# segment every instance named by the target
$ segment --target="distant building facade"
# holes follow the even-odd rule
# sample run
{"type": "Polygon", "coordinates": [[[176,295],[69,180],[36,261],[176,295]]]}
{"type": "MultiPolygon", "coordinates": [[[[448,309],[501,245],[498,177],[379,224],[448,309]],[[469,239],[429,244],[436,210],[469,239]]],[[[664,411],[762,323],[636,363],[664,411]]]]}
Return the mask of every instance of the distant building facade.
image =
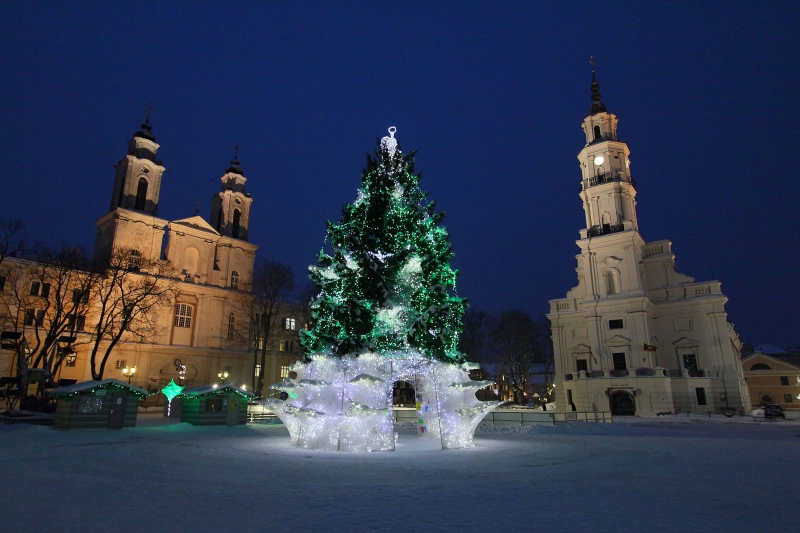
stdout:
{"type": "Polygon", "coordinates": [[[587,222],[577,242],[581,252],[577,257],[578,284],[563,298],[549,301],[556,371],[556,403],[560,409],[583,411],[610,411],[617,415],[648,415],[683,412],[700,413],[734,410],[742,415],[751,405],[739,355],[741,343],[724,309],[727,298],[721,293],[719,281],[698,282],[676,271],[670,240],[646,243],[639,233],[636,209],[636,183],[630,172],[629,147],[617,137],[617,117],[607,111],[599,92],[599,84],[593,78],[591,111],[582,124],[587,142],[578,156],[582,175],[580,194],[587,222]]]}
{"type": "MultiPolygon", "coordinates": [[[[244,189],[247,180],[237,159],[233,160],[221,178],[221,191],[212,197],[211,222],[196,216],[170,221],[157,217],[161,183],[165,168],[157,158],[158,144],[147,122],[130,140],[126,156],[117,163],[109,211],[96,222],[96,250],[126,249],[142,260],[168,259],[174,269],[176,289],[173,303],[160,313],[151,338],[143,341],[127,338],[115,347],[106,366],[104,378],[128,379],[123,376],[124,368],[137,367],[130,383],[152,392],[159,390],[171,380],[191,386],[219,383],[218,372],[228,372],[227,383],[250,388],[254,373],[264,372],[265,387],[289,375],[288,366],[301,357],[297,331],[302,326],[296,306],[281,305],[282,318],[265,368],[254,366],[253,347],[250,335],[251,319],[246,309],[257,246],[248,241],[250,210],[253,200],[244,189]]],[[[32,326],[36,320],[44,328],[48,319],[46,297],[34,292],[36,263],[7,257],[0,267],[3,331],[22,331],[29,345],[34,345],[32,326]],[[25,300],[6,297],[13,290],[26,296],[25,300]]],[[[77,339],[54,379],[92,380],[88,356],[88,339],[92,326],[89,316],[70,327],[77,339]]],[[[14,359],[7,349],[0,351],[0,372],[5,376],[14,373],[14,359]]],[[[89,294],[87,308],[95,304],[89,294]]]]}
{"type": "Polygon", "coordinates": [[[768,403],[780,404],[784,409],[800,409],[800,361],[800,357],[789,357],[784,354],[777,354],[769,355],[758,351],[745,357],[742,361],[744,376],[748,386],[751,399],[751,405],[753,409],[759,408],[768,403]]]}

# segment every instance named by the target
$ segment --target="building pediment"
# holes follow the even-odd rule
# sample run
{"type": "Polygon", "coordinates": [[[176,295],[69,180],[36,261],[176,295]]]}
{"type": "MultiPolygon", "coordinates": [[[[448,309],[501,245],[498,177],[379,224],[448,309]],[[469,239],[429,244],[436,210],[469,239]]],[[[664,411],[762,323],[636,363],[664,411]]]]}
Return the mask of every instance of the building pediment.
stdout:
{"type": "Polygon", "coordinates": [[[745,370],[750,370],[754,364],[764,364],[774,371],[782,371],[795,373],[800,370],[800,366],[791,363],[768,355],[760,352],[755,352],[742,360],[742,364],[745,370]]]}
{"type": "Polygon", "coordinates": [[[696,340],[686,337],[682,337],[676,341],[672,343],[676,348],[692,348],[700,346],[700,342],[696,340]]]}
{"type": "Polygon", "coordinates": [[[214,235],[221,235],[201,217],[199,215],[170,222],[170,225],[178,225],[213,234],[214,235]]]}
{"type": "Polygon", "coordinates": [[[585,344],[578,344],[569,349],[569,352],[574,355],[581,354],[590,353],[592,352],[591,347],[585,344]]]}
{"type": "Polygon", "coordinates": [[[631,343],[631,339],[625,337],[620,335],[615,335],[606,341],[605,345],[608,347],[614,347],[629,346],[631,343]]]}

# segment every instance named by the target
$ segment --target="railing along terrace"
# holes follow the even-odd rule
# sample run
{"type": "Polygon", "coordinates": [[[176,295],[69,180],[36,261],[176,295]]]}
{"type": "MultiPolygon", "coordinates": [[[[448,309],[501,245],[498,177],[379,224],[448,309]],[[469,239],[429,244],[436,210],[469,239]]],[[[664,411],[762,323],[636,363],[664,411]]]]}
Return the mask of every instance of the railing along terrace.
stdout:
{"type": "Polygon", "coordinates": [[[629,182],[634,189],[636,189],[636,183],[635,179],[629,176],[625,179],[623,174],[619,173],[614,177],[611,172],[606,172],[588,178],[588,185],[585,181],[581,183],[581,191],[588,189],[590,187],[606,183],[615,182],[621,182],[625,181],[629,182]]]}
{"type": "Polygon", "coordinates": [[[590,372],[586,372],[586,377],[589,378],[600,378],[604,377],[604,372],[602,371],[588,371],[590,372]]]}
{"type": "Polygon", "coordinates": [[[674,378],[678,378],[682,377],[682,371],[680,370],[674,370],[668,369],[667,372],[667,377],[674,378]]]}
{"type": "Polygon", "coordinates": [[[624,224],[605,224],[601,226],[594,226],[587,229],[587,237],[596,237],[601,235],[614,233],[624,231],[624,224]]]}
{"type": "Polygon", "coordinates": [[[565,381],[569,381],[573,380],[573,374],[564,374],[563,378],[565,381]]]}
{"type": "Polygon", "coordinates": [[[689,377],[705,377],[705,371],[701,369],[699,370],[688,370],[688,373],[689,377]]]}
{"type": "Polygon", "coordinates": [[[649,368],[638,368],[635,372],[636,377],[637,376],[651,376],[651,377],[656,375],[656,373],[655,369],[649,368]]]}
{"type": "Polygon", "coordinates": [[[629,371],[627,370],[610,370],[608,374],[612,377],[625,377],[629,376],[629,371]]]}

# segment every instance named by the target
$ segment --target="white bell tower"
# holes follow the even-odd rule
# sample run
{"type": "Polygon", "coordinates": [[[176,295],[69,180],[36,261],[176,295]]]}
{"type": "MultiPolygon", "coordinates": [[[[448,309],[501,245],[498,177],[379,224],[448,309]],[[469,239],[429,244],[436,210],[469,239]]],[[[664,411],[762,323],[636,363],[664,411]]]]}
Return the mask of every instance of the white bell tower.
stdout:
{"type": "Polygon", "coordinates": [[[252,197],[244,189],[247,178],[243,175],[243,171],[238,160],[238,147],[236,147],[236,154],[225,173],[221,178],[222,186],[221,191],[212,197],[211,222],[212,226],[222,235],[246,241],[248,240],[250,207],[253,201],[252,197]]]}
{"type": "Polygon", "coordinates": [[[592,103],[589,114],[583,121],[582,128],[586,136],[586,145],[578,156],[582,173],[582,188],[581,195],[586,218],[586,226],[590,234],[596,236],[626,229],[638,230],[635,207],[636,185],[630,173],[629,149],[625,143],[617,140],[617,118],[614,114],[608,113],[604,104],[601,100],[600,88],[593,71],[592,94],[592,103]]]}

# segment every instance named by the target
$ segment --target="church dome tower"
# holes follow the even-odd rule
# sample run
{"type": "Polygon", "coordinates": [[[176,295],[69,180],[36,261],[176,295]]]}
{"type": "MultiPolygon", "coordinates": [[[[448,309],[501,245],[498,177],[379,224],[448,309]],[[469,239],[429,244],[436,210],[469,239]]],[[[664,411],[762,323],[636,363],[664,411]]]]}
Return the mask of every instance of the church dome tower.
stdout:
{"type": "Polygon", "coordinates": [[[248,237],[250,208],[253,201],[249,193],[243,191],[247,180],[243,173],[238,157],[238,146],[235,156],[221,178],[222,186],[220,192],[212,197],[211,218],[211,224],[220,234],[237,239],[247,241],[248,237]]]}
{"type": "Polygon", "coordinates": [[[165,169],[156,156],[159,146],[156,142],[148,118],[128,143],[128,154],[115,166],[116,174],[111,200],[110,211],[120,208],[142,212],[153,216],[157,215],[159,197],[161,181],[165,169]]]}

